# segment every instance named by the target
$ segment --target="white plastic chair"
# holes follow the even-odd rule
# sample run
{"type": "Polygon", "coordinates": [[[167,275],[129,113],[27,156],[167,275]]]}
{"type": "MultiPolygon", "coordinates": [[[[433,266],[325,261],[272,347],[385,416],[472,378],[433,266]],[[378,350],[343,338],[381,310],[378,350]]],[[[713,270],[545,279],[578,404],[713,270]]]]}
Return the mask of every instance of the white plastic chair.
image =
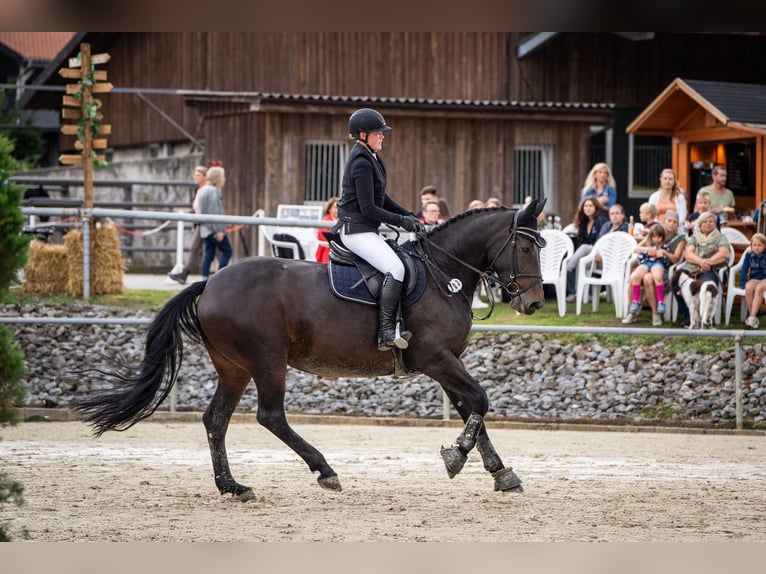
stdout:
{"type": "Polygon", "coordinates": [[[730,243],[740,243],[749,244],[750,241],[746,235],[737,229],[731,227],[723,226],[721,229],[721,233],[726,236],[730,243]]]}
{"type": "Polygon", "coordinates": [[[731,268],[734,264],[735,253],[734,249],[731,245],[729,248],[729,256],[727,266],[720,269],[718,273],[720,286],[717,298],[714,320],[715,324],[720,325],[722,320],[722,312],[724,303],[723,298],[723,286],[728,284],[731,280],[731,268]]]}
{"type": "MultiPolygon", "coordinates": [[[[729,325],[735,297],[742,297],[740,304],[740,313],[742,322],[746,319],[748,310],[745,298],[745,289],[739,287],[739,278],[744,260],[750,251],[750,248],[747,248],[742,255],[736,265],[730,267],[729,272],[726,298],[725,319],[726,325],[729,325]]],[[[766,303],[766,293],[764,293],[764,300],[766,303]]]]}
{"type": "Polygon", "coordinates": [[[627,292],[626,285],[629,272],[628,262],[637,244],[636,239],[625,232],[616,231],[602,236],[594,245],[591,253],[579,260],[578,267],[576,306],[576,314],[580,315],[586,287],[591,285],[592,293],[592,309],[594,313],[598,310],[600,286],[607,286],[610,290],[615,307],[615,313],[618,318],[623,317],[627,312],[627,292]],[[601,256],[600,277],[593,276],[592,272],[597,254],[601,256]]]}
{"type": "Polygon", "coordinates": [[[561,230],[545,229],[540,232],[546,242],[546,246],[540,250],[540,266],[543,284],[550,284],[554,285],[557,300],[559,315],[564,318],[566,311],[566,289],[567,271],[566,264],[573,254],[574,248],[571,238],[561,230]]]}

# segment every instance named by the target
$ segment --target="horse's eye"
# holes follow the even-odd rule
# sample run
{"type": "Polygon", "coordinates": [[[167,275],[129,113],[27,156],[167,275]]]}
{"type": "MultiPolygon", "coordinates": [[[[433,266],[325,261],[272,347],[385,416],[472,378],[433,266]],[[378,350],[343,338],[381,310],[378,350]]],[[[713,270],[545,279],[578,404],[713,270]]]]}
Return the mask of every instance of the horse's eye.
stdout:
{"type": "Polygon", "coordinates": [[[531,253],[531,248],[525,246],[521,248],[522,252],[522,253],[527,254],[531,253]]]}

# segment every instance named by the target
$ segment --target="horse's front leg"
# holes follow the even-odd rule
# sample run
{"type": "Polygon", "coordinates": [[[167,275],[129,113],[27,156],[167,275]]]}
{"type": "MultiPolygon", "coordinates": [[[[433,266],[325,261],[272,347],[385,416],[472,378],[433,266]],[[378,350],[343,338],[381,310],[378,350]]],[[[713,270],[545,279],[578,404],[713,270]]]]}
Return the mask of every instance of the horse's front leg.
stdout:
{"type": "Polygon", "coordinates": [[[505,467],[489,438],[482,417],[476,413],[472,413],[468,418],[465,429],[457,439],[455,444],[448,448],[442,447],[441,452],[449,477],[453,478],[462,469],[467,458],[467,454],[475,445],[482,458],[484,468],[495,478],[494,491],[511,491],[522,492],[521,480],[511,469],[505,467]]]}
{"type": "Polygon", "coordinates": [[[476,447],[482,458],[485,469],[492,474],[495,480],[494,491],[510,491],[523,492],[520,479],[513,471],[511,467],[506,468],[503,464],[488,436],[484,427],[477,438],[476,447]]]}

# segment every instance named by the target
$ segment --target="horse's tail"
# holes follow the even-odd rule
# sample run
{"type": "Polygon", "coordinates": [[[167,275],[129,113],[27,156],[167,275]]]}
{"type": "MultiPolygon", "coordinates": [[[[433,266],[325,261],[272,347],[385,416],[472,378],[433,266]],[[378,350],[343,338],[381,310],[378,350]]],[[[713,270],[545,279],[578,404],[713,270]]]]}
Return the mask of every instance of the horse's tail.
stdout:
{"type": "Polygon", "coordinates": [[[76,403],[73,409],[82,415],[83,420],[93,426],[95,435],[99,436],[109,430],[123,431],[151,415],[168,395],[179,371],[183,357],[183,334],[193,341],[203,344],[207,341],[197,318],[197,302],[205,287],[206,280],[194,283],[173,297],[159,312],[151,323],[147,332],[144,357],[138,366],[128,364],[116,356],[113,360],[118,366],[118,370],[106,370],[97,368],[93,370],[115,381],[117,385],[109,391],[94,395],[76,403]]]}

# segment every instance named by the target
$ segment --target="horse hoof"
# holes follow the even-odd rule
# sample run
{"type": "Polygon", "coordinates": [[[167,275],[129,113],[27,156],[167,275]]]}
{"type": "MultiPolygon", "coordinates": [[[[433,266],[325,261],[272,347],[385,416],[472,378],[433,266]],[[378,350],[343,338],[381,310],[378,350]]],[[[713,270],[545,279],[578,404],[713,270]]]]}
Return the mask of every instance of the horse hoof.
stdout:
{"type": "Polygon", "coordinates": [[[466,455],[458,446],[454,445],[448,448],[442,447],[440,453],[444,461],[447,472],[450,479],[454,478],[462,469],[467,459],[466,455]]]}
{"type": "Polygon", "coordinates": [[[523,489],[520,478],[513,472],[512,468],[504,468],[493,473],[495,480],[494,491],[512,492],[523,492],[523,489]]]}
{"type": "Polygon", "coordinates": [[[320,476],[317,480],[320,486],[326,489],[340,492],[342,491],[342,487],[336,474],[331,476],[323,477],[320,476]]]}
{"type": "Polygon", "coordinates": [[[236,495],[237,500],[241,502],[247,502],[256,499],[256,496],[252,488],[248,488],[238,495],[236,495]]]}

